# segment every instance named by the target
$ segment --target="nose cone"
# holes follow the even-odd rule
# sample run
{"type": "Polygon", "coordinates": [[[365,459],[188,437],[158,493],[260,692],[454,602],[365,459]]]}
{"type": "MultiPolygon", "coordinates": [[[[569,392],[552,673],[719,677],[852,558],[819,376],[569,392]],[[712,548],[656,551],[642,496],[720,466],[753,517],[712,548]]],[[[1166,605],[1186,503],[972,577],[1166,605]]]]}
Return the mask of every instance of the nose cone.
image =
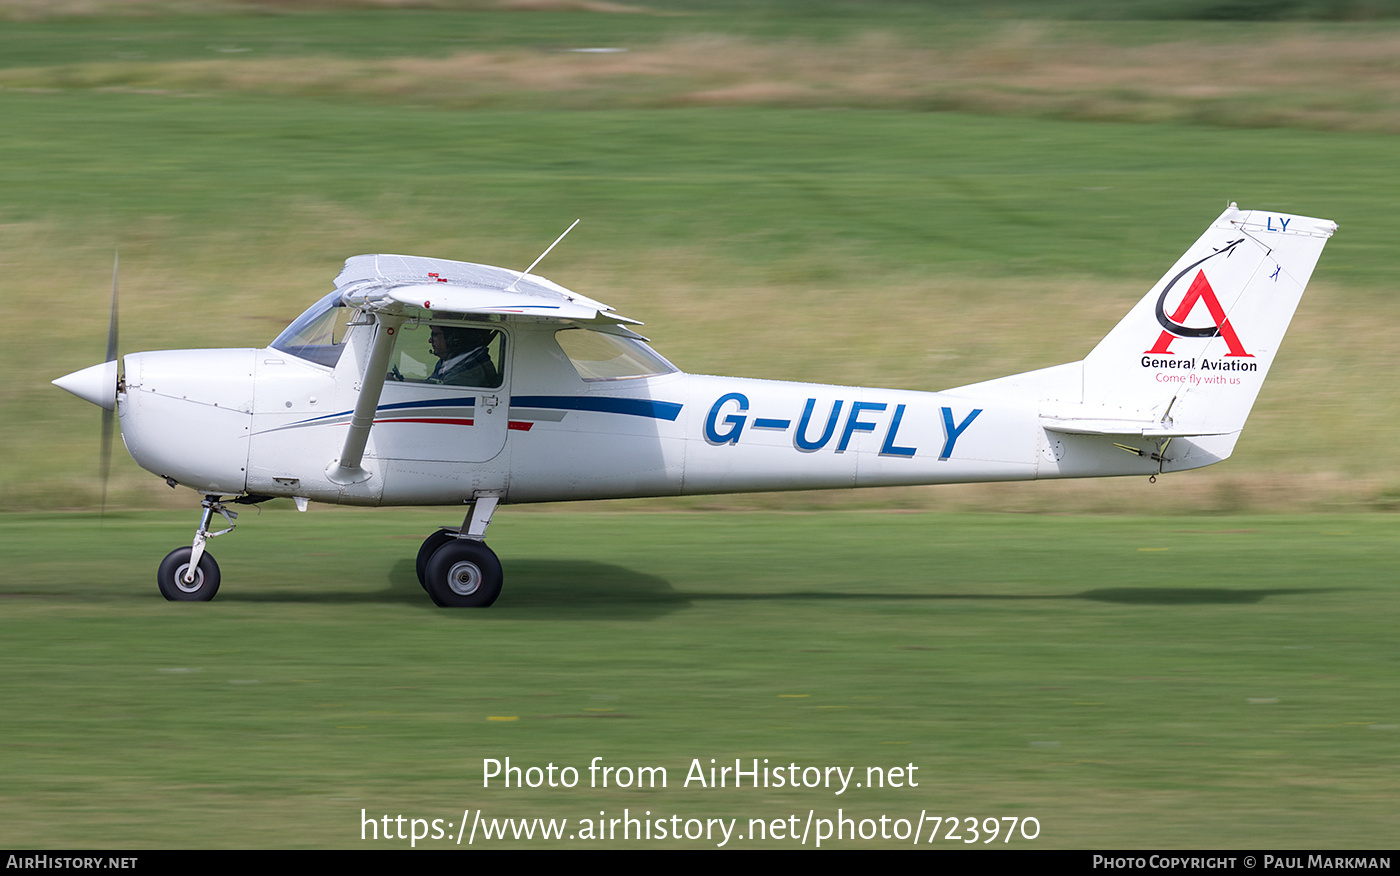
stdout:
{"type": "Polygon", "coordinates": [[[71,373],[52,381],[53,384],[83,399],[110,411],[115,409],[117,392],[117,360],[112,360],[71,373]]]}

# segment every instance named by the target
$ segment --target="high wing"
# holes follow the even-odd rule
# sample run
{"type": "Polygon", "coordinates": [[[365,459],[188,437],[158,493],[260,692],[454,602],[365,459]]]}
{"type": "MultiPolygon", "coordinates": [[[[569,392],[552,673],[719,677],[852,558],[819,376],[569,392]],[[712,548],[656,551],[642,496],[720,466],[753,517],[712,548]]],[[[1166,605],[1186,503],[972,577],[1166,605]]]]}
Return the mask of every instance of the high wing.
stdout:
{"type": "Polygon", "coordinates": [[[346,304],[375,312],[411,318],[436,313],[518,316],[640,324],[635,320],[616,314],[611,307],[538,276],[494,266],[425,257],[381,254],[356,256],[348,259],[334,283],[346,304]]]}

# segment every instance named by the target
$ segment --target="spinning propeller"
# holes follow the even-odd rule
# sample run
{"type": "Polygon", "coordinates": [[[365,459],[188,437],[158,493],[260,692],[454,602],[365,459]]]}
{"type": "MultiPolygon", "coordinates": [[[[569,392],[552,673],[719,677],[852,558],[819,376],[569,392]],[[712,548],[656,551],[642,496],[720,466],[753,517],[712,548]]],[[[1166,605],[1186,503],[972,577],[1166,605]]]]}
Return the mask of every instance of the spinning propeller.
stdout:
{"type": "Polygon", "coordinates": [[[105,361],[53,380],[53,384],[83,399],[103,408],[99,475],[102,483],[102,505],[104,512],[110,468],[112,439],[119,379],[118,348],[118,278],[119,254],[114,254],[114,262],[108,335],[105,361]]]}

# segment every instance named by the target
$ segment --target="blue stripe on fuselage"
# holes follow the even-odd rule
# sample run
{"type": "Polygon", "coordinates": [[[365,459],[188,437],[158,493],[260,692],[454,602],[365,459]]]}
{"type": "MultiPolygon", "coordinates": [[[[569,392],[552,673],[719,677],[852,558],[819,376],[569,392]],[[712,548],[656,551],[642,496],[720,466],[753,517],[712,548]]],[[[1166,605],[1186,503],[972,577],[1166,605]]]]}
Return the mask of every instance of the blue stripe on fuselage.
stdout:
{"type": "Polygon", "coordinates": [[[673,421],[677,419],[682,409],[683,404],[645,399],[585,396],[516,396],[511,399],[511,406],[611,413],[673,421]]]}

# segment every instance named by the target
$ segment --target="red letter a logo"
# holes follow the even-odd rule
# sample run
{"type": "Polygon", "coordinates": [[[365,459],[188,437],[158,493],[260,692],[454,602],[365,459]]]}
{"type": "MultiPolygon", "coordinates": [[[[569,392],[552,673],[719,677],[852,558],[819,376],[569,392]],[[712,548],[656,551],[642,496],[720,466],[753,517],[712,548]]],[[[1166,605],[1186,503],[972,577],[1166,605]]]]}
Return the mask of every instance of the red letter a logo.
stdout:
{"type": "Polygon", "coordinates": [[[1146,353],[1171,355],[1170,346],[1175,337],[1223,337],[1229,349],[1227,356],[1252,357],[1242,346],[1202,269],[1196,276],[1180,304],[1169,319],[1164,316],[1162,305],[1167,293],[1165,289],[1157,306],[1158,317],[1164,326],[1171,324],[1169,329],[1162,331],[1155,345],[1146,353]],[[1204,302],[1215,324],[1215,328],[1190,328],[1183,324],[1198,301],[1204,302]]]}

